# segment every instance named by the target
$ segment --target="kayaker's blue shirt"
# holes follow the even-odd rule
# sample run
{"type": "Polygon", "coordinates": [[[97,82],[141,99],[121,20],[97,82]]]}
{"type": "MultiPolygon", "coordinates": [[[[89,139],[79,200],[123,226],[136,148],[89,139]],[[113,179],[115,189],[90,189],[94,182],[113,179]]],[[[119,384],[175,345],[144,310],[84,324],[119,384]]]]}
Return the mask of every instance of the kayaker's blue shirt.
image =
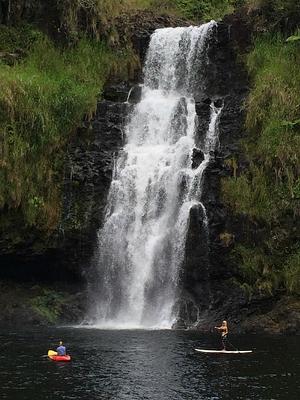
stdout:
{"type": "Polygon", "coordinates": [[[59,356],[62,356],[66,355],[66,347],[64,346],[59,346],[56,350],[59,356]]]}

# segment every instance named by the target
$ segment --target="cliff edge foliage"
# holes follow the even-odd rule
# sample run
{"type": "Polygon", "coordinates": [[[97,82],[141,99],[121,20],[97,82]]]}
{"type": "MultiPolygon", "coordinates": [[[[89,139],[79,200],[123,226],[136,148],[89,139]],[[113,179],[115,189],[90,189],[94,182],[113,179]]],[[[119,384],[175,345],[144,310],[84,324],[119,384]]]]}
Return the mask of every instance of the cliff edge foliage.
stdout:
{"type": "Polygon", "coordinates": [[[228,205],[233,208],[236,214],[248,219],[245,235],[236,245],[234,251],[234,259],[239,267],[240,281],[248,290],[273,295],[278,291],[300,295],[300,119],[300,33],[297,23],[299,24],[300,6],[297,1],[250,1],[252,9],[256,9],[255,20],[257,30],[254,34],[254,44],[247,58],[247,65],[252,83],[252,87],[246,106],[246,136],[241,143],[241,152],[237,158],[228,161],[235,170],[231,178],[223,180],[223,196],[228,205]],[[253,233],[256,229],[257,237],[253,240],[253,233]]]}

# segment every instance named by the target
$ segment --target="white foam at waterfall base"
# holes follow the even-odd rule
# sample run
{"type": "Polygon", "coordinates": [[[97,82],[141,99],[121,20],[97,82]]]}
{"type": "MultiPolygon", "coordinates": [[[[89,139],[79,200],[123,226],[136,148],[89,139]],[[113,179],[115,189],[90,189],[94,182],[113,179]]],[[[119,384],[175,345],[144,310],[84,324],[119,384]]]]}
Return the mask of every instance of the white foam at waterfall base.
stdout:
{"type": "Polygon", "coordinates": [[[193,69],[194,65],[200,66],[205,63],[208,40],[216,23],[212,21],[199,27],[158,29],[152,36],[144,69],[145,80],[141,101],[136,105],[126,128],[127,143],[117,159],[108,198],[105,222],[99,234],[98,248],[94,258],[98,273],[91,285],[91,296],[94,303],[89,314],[93,324],[102,328],[128,329],[133,328],[171,328],[176,318],[174,308],[177,292],[179,272],[183,260],[189,213],[192,206],[200,203],[203,173],[209,162],[209,153],[216,146],[217,122],[220,110],[212,107],[211,120],[204,147],[205,159],[197,169],[192,170],[192,151],[195,145],[194,135],[195,125],[195,106],[192,93],[195,79],[193,69]]]}

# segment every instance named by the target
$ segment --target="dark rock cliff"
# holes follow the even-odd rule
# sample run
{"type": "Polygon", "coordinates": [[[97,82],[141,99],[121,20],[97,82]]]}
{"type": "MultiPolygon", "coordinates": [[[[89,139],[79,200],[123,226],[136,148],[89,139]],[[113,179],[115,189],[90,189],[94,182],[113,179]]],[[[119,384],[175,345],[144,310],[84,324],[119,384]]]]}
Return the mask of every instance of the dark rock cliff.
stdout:
{"type": "Polygon", "coordinates": [[[97,111],[93,120],[80,130],[68,148],[65,171],[64,192],[64,201],[62,221],[63,236],[62,247],[65,260],[74,264],[74,268],[84,271],[90,260],[96,240],[96,234],[102,222],[106,199],[111,180],[114,161],[117,153],[124,143],[124,127],[127,115],[131,107],[131,98],[127,99],[131,86],[125,85],[110,86],[104,95],[104,99],[98,103],[97,111]]]}
{"type": "Polygon", "coordinates": [[[242,138],[245,133],[243,128],[244,120],[244,105],[248,92],[248,77],[243,65],[238,62],[236,42],[234,41],[235,27],[229,24],[219,23],[211,40],[208,53],[208,61],[205,69],[201,95],[196,95],[196,110],[198,118],[196,143],[201,144],[202,135],[208,128],[210,117],[210,105],[213,101],[217,107],[223,107],[219,123],[219,144],[204,175],[203,192],[201,200],[206,210],[209,223],[208,234],[205,229],[203,211],[201,206],[192,209],[190,215],[189,229],[187,239],[185,261],[182,270],[181,280],[182,288],[178,307],[180,311],[179,326],[199,327],[206,331],[215,321],[226,318],[239,322],[240,309],[247,303],[247,298],[243,291],[232,282],[236,273],[228,257],[235,238],[226,232],[226,225],[230,216],[222,201],[220,194],[220,180],[229,172],[224,161],[238,152],[238,140],[242,138]]]}
{"type": "Polygon", "coordinates": [[[179,317],[177,327],[195,327],[204,331],[210,330],[217,321],[229,319],[231,331],[267,332],[278,333],[296,333],[300,327],[300,314],[299,303],[293,299],[279,293],[275,296],[258,294],[252,295],[240,284],[239,266],[234,263],[232,255],[236,243],[244,239],[247,232],[251,232],[251,243],[258,243],[264,232],[264,227],[251,222],[246,215],[236,215],[223,203],[221,193],[221,179],[229,175],[236,175],[234,159],[239,158],[240,168],[248,168],[238,142],[247,135],[244,126],[246,100],[250,89],[247,73],[243,64],[239,63],[239,55],[244,54],[251,41],[251,30],[248,19],[238,18],[234,15],[226,18],[226,23],[219,23],[209,47],[208,63],[205,68],[205,80],[201,96],[196,94],[196,110],[198,117],[197,141],[200,145],[203,134],[208,127],[210,116],[210,105],[212,100],[217,107],[223,106],[219,123],[219,146],[205,172],[203,191],[201,200],[205,207],[209,222],[208,239],[205,226],[202,207],[195,207],[191,210],[186,247],[186,254],[181,276],[181,293],[178,301],[179,317]]]}
{"type": "MultiPolygon", "coordinates": [[[[257,323],[252,314],[265,313],[260,325],[270,323],[268,315],[274,305],[274,299],[266,299],[262,302],[255,298],[250,302],[246,293],[236,282],[237,271],[231,261],[230,254],[235,242],[234,232],[238,235],[243,235],[243,225],[249,221],[234,217],[222,202],[220,191],[221,178],[232,172],[226,161],[239,152],[238,142],[244,135],[244,105],[248,92],[248,78],[243,66],[238,61],[238,55],[250,41],[250,31],[246,21],[234,18],[227,18],[226,23],[218,23],[209,46],[209,56],[200,93],[195,93],[196,111],[198,116],[197,143],[201,143],[203,132],[208,128],[211,102],[223,107],[219,125],[219,147],[205,173],[202,201],[205,207],[209,222],[208,232],[203,228],[204,214],[202,207],[192,207],[190,214],[189,228],[186,244],[186,254],[181,276],[181,290],[177,305],[179,312],[178,327],[196,327],[207,331],[216,321],[226,319],[246,330],[257,329],[257,323]]],[[[63,195],[63,211],[58,229],[49,236],[41,236],[39,232],[26,228],[18,221],[11,221],[11,227],[3,226],[0,238],[0,280],[13,279],[20,281],[73,282],[81,291],[97,238],[97,231],[101,226],[115,157],[124,143],[124,125],[132,104],[139,100],[139,73],[134,82],[108,85],[104,92],[103,100],[99,101],[96,114],[91,121],[85,120],[67,147],[64,166],[63,195]]],[[[116,23],[120,38],[127,35],[143,63],[151,34],[155,29],[167,26],[188,25],[188,22],[168,17],[154,17],[151,13],[121,18],[116,23]]],[[[30,20],[33,14],[44,15],[45,9],[34,9],[35,1],[30,1],[20,11],[30,20]]],[[[0,16],[2,22],[8,23],[11,17],[2,0],[0,16]]],[[[194,149],[193,167],[197,167],[204,157],[200,150],[194,149]]],[[[280,304],[278,313],[286,311],[284,298],[280,304]]],[[[28,314],[19,312],[10,318],[25,318],[28,314]]],[[[75,304],[72,319],[80,318],[75,304]]],[[[82,305],[85,297],[80,295],[77,300],[82,305]]],[[[253,235],[260,236],[254,226],[253,235]]],[[[278,331],[291,329],[288,325],[278,331]]],[[[54,25],[58,28],[60,22],[56,21],[54,25]]]]}

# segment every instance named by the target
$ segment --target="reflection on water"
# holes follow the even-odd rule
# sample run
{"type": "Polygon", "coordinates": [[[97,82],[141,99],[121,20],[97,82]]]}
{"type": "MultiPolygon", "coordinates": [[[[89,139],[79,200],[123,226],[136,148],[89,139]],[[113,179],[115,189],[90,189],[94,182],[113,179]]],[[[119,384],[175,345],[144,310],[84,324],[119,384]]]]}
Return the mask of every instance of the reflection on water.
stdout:
{"type": "Polygon", "coordinates": [[[274,399],[295,400],[300,398],[299,358],[300,352],[297,338],[277,337],[238,336],[230,338],[235,345],[245,349],[252,348],[255,353],[248,355],[206,355],[198,354],[193,351],[194,347],[215,348],[219,345],[218,336],[204,336],[195,332],[173,331],[102,331],[90,329],[63,329],[0,333],[1,352],[0,357],[0,398],[12,400],[68,399],[143,400],[193,400],[246,399],[269,400],[274,399]],[[49,347],[53,349],[61,338],[65,341],[73,358],[71,363],[62,364],[53,362],[44,357],[49,347]]]}

